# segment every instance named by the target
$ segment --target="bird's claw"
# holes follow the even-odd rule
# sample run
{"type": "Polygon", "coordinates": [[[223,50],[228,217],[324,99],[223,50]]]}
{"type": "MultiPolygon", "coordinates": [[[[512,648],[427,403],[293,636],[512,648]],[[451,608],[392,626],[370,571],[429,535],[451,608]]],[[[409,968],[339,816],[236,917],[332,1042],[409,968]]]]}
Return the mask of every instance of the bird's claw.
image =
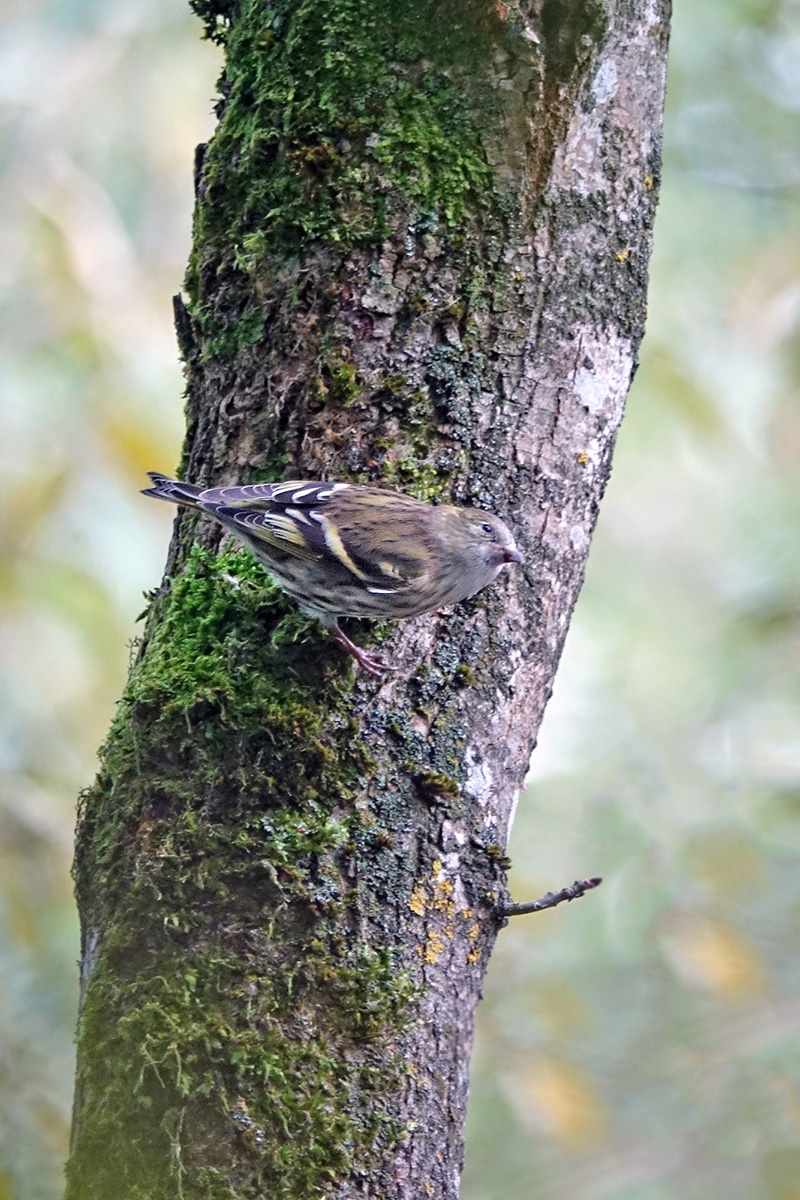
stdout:
{"type": "Polygon", "coordinates": [[[395,672],[401,668],[388,663],[380,655],[372,655],[362,651],[353,655],[360,666],[368,673],[374,676],[379,676],[387,672],[395,672]]]}
{"type": "Polygon", "coordinates": [[[379,676],[387,672],[393,672],[400,669],[384,661],[380,655],[369,653],[350,640],[337,625],[331,632],[337,643],[353,657],[364,671],[374,676],[379,676]]]}

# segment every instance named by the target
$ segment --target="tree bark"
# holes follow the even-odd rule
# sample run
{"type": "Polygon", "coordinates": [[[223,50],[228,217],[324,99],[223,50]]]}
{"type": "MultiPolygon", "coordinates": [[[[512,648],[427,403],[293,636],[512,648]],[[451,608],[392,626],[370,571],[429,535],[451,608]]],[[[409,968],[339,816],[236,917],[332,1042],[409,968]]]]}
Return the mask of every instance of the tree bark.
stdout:
{"type": "Polygon", "coordinates": [[[69,1199],[457,1197],[474,1013],[506,894],[504,846],[579,587],[644,322],[647,268],[660,168],[659,150],[669,12],[666,0],[195,0],[194,7],[226,49],[217,133],[197,154],[195,242],[176,323],[188,381],[184,477],[207,485],[284,478],[347,478],[482,506],[506,517],[527,562],[459,608],[372,631],[401,671],[378,681],[361,676],[315,625],[296,613],[251,557],[204,518],[182,514],[95,785],[81,799],[75,872],[82,927],[82,1004],[69,1199]]]}

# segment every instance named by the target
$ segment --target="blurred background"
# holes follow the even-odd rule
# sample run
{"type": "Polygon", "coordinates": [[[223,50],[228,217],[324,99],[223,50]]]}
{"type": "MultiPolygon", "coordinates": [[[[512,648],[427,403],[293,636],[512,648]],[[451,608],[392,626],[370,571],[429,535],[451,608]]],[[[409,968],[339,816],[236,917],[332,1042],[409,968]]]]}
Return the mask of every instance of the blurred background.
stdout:
{"type": "MultiPolygon", "coordinates": [[[[582,593],[514,832],[512,886],[523,900],[591,873],[605,876],[603,888],[570,906],[513,921],[498,942],[480,1011],[462,1200],[800,1200],[800,380],[800,2],[796,0],[682,0],[675,18],[666,129],[664,189],[657,222],[648,331],[582,593]]],[[[69,874],[75,795],[88,782],[122,684],[142,594],[160,580],[172,515],[138,497],[145,468],[173,469],[182,437],[182,381],[170,314],[189,251],[192,149],[211,134],[218,52],[199,38],[200,24],[175,0],[5,0],[0,60],[0,503],[0,1200],[58,1200],[68,1136],[79,937],[69,874]]]]}

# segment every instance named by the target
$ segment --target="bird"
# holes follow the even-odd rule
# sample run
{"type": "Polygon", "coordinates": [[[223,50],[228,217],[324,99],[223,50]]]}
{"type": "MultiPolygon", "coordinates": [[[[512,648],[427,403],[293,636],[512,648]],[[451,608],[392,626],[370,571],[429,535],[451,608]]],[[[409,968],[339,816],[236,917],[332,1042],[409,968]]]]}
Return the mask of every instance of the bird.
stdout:
{"type": "Polygon", "coordinates": [[[205,488],[152,471],[147,473],[153,485],[142,494],[205,512],[241,540],[306,615],[316,618],[369,675],[397,669],[354,643],[339,627],[339,618],[403,619],[458,603],[492,583],[507,564],[524,561],[508,526],[496,515],[476,508],[431,504],[394,491],[349,483],[298,480],[205,488]]]}

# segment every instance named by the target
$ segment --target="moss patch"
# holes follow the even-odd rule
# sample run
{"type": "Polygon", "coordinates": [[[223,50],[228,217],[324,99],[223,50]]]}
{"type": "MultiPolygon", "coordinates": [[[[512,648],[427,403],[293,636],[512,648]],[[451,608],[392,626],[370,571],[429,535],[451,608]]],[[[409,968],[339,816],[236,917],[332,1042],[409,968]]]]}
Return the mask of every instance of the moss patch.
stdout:
{"type": "Polygon", "coordinates": [[[344,1178],[369,1162],[375,1147],[396,1134],[381,1098],[387,1088],[397,1085],[404,1069],[380,1042],[403,1026],[403,1013],[414,991],[389,954],[358,947],[349,955],[342,948],[332,957],[318,945],[290,970],[277,957],[272,978],[263,973],[264,934],[254,933],[234,958],[214,942],[192,951],[169,939],[130,962],[130,947],[107,946],[82,1016],[81,1037],[93,1043],[94,1052],[77,1083],[88,1100],[80,1127],[81,1155],[70,1170],[70,1194],[81,1197],[118,1195],[130,1200],[172,1200],[174,1196],[259,1198],[266,1194],[282,1200],[304,1200],[321,1195],[328,1180],[344,1178]],[[341,1037],[376,1043],[375,1055],[362,1055],[358,1068],[348,1073],[341,1045],[341,1037]],[[371,1119],[352,1119],[352,1095],[371,1097],[371,1119]],[[218,1141],[234,1151],[217,1165],[203,1148],[218,1141]],[[333,1025],[325,1019],[331,1010],[338,1016],[333,1025]],[[90,1164],[85,1177],[80,1163],[90,1164]]]}
{"type": "MultiPolygon", "coordinates": [[[[464,107],[464,89],[485,107],[492,99],[472,81],[486,53],[479,33],[464,19],[454,21],[445,3],[437,14],[422,0],[341,0],[322,6],[312,0],[301,0],[291,5],[242,0],[240,14],[225,38],[227,63],[222,82],[221,120],[203,167],[207,218],[226,222],[225,232],[242,251],[242,263],[257,261],[268,247],[322,239],[347,247],[376,243],[385,233],[386,194],[393,189],[425,212],[436,213],[450,225],[463,221],[470,207],[483,203],[492,178],[471,113],[464,107]]],[[[205,224],[198,231],[205,243],[211,230],[205,224]]]]}
{"type": "Polygon", "coordinates": [[[299,1200],[319,1196],[326,1180],[346,1176],[398,1135],[388,1114],[401,1065],[387,1048],[407,1024],[416,986],[389,949],[372,949],[350,932],[346,914],[358,901],[342,871],[343,860],[365,836],[365,819],[349,802],[371,764],[343,710],[345,664],[333,646],[328,657],[317,630],[288,607],[247,550],[228,550],[218,556],[195,545],[169,591],[158,599],[104,754],[96,786],[83,796],[76,874],[82,909],[112,931],[100,948],[80,1027],[83,1108],[77,1149],[70,1168],[70,1197],[263,1196],[299,1200]],[[217,1168],[203,1151],[204,1142],[235,1148],[217,1168]],[[374,1095],[370,1120],[364,1121],[363,1094],[374,1095]],[[350,1073],[347,1050],[363,1047],[350,1073]]]}
{"type": "Polygon", "coordinates": [[[496,94],[483,83],[487,38],[461,5],[432,7],[424,0],[341,0],[322,6],[314,0],[300,0],[292,5],[242,0],[230,25],[224,6],[195,3],[210,36],[225,43],[227,59],[220,85],[219,126],[204,158],[193,251],[187,276],[188,310],[207,355],[225,358],[260,339],[270,312],[263,300],[297,284],[293,270],[284,279],[274,260],[289,262],[312,243],[328,245],[339,261],[355,248],[375,248],[388,235],[399,210],[420,230],[429,222],[451,235],[496,210],[495,181],[483,148],[496,118],[496,94]]]}
{"type": "Polygon", "coordinates": [[[82,828],[93,877],[78,882],[112,901],[118,888],[129,892],[131,880],[119,874],[118,859],[136,854],[136,839],[143,839],[147,857],[169,858],[184,864],[177,876],[199,870],[207,887],[208,858],[223,849],[214,842],[216,824],[235,820],[238,832],[221,857],[224,869],[239,874],[239,857],[249,863],[255,846],[267,852],[272,868],[288,871],[334,844],[338,832],[329,825],[331,807],[344,805],[366,767],[346,718],[335,719],[336,701],[343,704],[350,665],[317,626],[293,609],[247,550],[231,549],[218,556],[196,544],[168,593],[156,601],[146,636],[104,751],[96,788],[83,799],[82,828]],[[303,820],[286,816],[296,805],[303,805],[303,820]]]}

